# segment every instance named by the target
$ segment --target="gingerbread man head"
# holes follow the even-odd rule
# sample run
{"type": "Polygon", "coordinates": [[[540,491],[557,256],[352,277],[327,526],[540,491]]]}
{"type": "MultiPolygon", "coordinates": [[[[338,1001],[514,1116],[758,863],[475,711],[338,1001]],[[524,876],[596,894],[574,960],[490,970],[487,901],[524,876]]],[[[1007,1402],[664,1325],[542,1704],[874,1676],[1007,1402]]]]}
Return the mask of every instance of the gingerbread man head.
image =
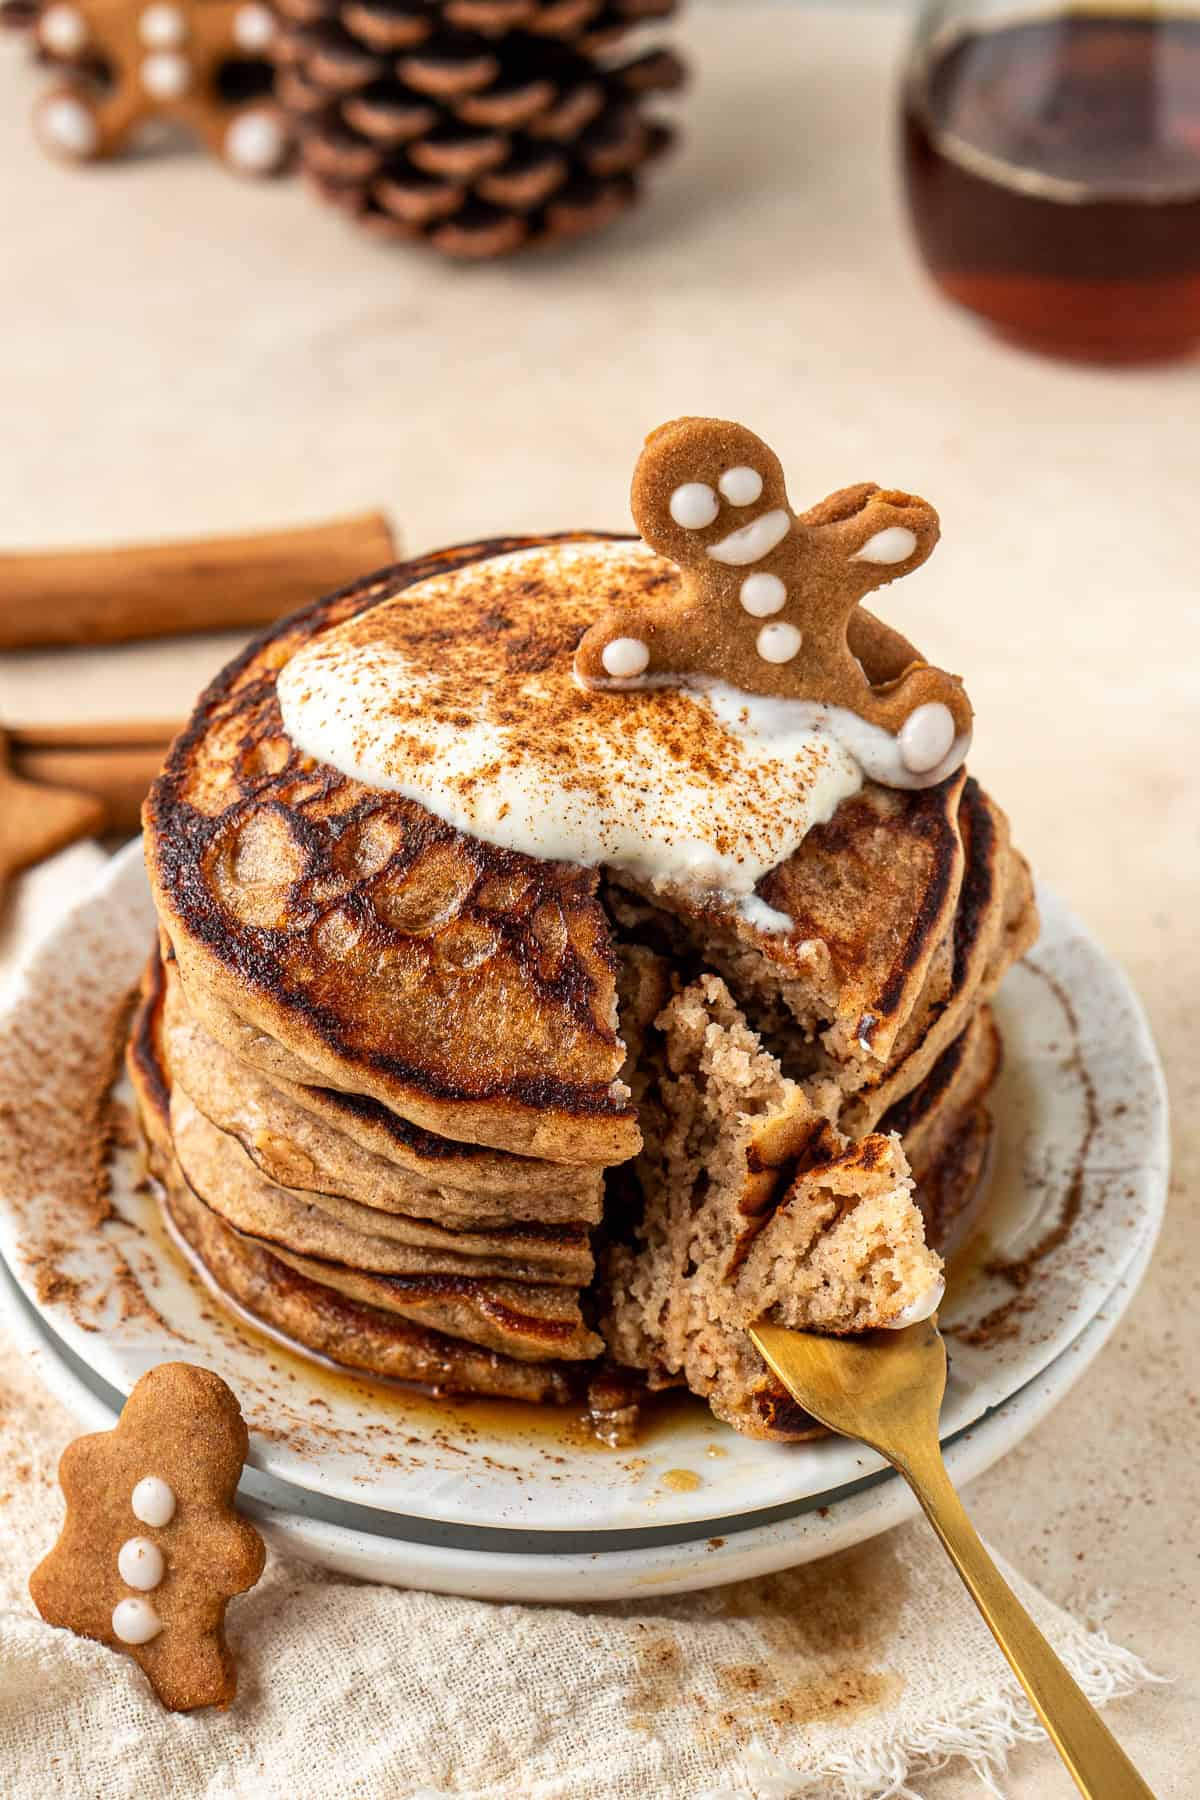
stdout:
{"type": "Polygon", "coordinates": [[[944,778],[967,753],[972,713],[959,679],[917,659],[887,682],[873,686],[848,640],[859,603],[869,592],[921,566],[936,544],[940,528],[935,510],[915,496],[866,484],[840,491],[800,516],[790,507],[780,461],[762,440],[742,425],[713,419],[682,418],[650,434],[634,474],[631,501],[635,520],[647,544],[681,568],[678,592],[664,600],[607,613],[586,633],[575,655],[576,676],[588,688],[611,688],[723,681],[745,692],[842,709],[896,739],[895,756],[871,751],[872,773],[896,785],[921,786],[944,778]]]}

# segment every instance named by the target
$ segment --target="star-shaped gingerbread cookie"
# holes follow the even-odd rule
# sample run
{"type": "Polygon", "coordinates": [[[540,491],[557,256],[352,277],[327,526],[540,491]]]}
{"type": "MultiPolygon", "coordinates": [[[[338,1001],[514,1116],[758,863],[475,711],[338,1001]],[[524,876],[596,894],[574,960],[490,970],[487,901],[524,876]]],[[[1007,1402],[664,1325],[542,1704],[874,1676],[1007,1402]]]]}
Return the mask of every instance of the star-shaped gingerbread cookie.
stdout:
{"type": "Polygon", "coordinates": [[[14,774],[8,762],[6,734],[0,729],[0,901],[9,879],[79,839],[104,828],[104,808],[97,799],[81,793],[49,787],[14,774]]]}
{"type": "Polygon", "coordinates": [[[223,1632],[228,1599],[253,1586],[262,1572],[265,1552],[261,1536],[235,1511],[234,1498],[249,1442],[237,1400],[219,1376],[184,1362],[156,1366],[136,1383],[114,1430],[77,1439],[64,1453],[58,1474],[68,1508],[59,1541],[30,1577],[30,1592],[43,1619],[133,1656],[166,1707],[176,1711],[229,1704],[236,1692],[236,1669],[223,1632]]]}

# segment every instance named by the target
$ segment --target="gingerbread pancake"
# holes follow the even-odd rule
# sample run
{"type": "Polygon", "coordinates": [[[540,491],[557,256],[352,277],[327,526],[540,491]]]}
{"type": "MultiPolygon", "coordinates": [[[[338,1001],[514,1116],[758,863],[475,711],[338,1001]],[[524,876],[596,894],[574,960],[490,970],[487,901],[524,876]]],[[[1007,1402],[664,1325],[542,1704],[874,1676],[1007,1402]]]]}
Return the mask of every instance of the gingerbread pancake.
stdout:
{"type": "MultiPolygon", "coordinates": [[[[760,1293],[775,1317],[841,1331],[894,1322],[937,1302],[939,1251],[965,1219],[985,1153],[998,1048],[985,1001],[1037,930],[1030,883],[1001,812],[962,770],[883,787],[820,720],[764,747],[729,714],[756,702],[738,690],[591,687],[575,678],[574,652],[597,621],[669,604],[681,581],[677,565],[632,539],[574,534],[469,545],[399,565],[321,602],[259,638],[211,684],[145,805],[146,854],[161,930],[129,1047],[131,1074],[166,1217],[220,1291],[273,1329],[346,1366],[451,1391],[563,1401],[581,1395],[607,1356],[656,1385],[687,1383],[738,1429],[785,1438],[809,1433],[750,1347],[744,1331],[760,1293]]],[[[908,642],[858,605],[845,626],[846,646],[871,686],[897,692],[920,658],[908,642]]]]}
{"type": "MultiPolygon", "coordinates": [[[[500,1311],[505,1347],[489,1348],[472,1318],[471,1283],[458,1283],[458,1293],[401,1294],[348,1281],[347,1237],[338,1241],[338,1259],[304,1253],[331,1247],[302,1236],[303,1251],[286,1248],[288,1209],[310,1212],[297,1196],[277,1187],[246,1194],[255,1172],[241,1145],[179,1105],[166,1058],[162,985],[151,978],[146,982],[126,1057],[151,1165],[168,1223],[213,1284],[237,1306],[300,1346],[358,1371],[454,1394],[501,1397],[556,1404],[583,1401],[590,1381],[604,1378],[592,1343],[580,1357],[580,1339],[525,1305],[500,1311]]],[[[913,1197],[923,1216],[929,1249],[941,1252],[958,1240],[970,1219],[990,1127],[985,1098],[998,1063],[998,1041],[986,1007],[915,1092],[882,1122],[912,1148],[913,1197]]],[[[786,1080],[764,1053],[766,1114],[741,1118],[718,1084],[717,1105],[728,1113],[722,1155],[737,1153],[762,1168],[760,1224],[788,1184],[788,1169],[822,1128],[800,1085],[786,1080]]],[[[685,1377],[655,1354],[641,1324],[630,1330],[634,1270],[645,1280],[651,1265],[636,1250],[638,1230],[618,1206],[613,1192],[608,1229],[618,1235],[600,1271],[587,1285],[587,1310],[613,1322],[603,1328],[617,1357],[650,1373],[651,1385],[676,1385],[685,1377]]],[[[819,1428],[788,1401],[755,1357],[723,1330],[726,1365],[719,1388],[699,1387],[737,1429],[785,1439],[812,1436],[819,1428]]],[[[638,1159],[636,1179],[654,1193],[653,1169],[665,1153],[665,1115],[660,1097],[667,1055],[663,1033],[652,1025],[638,1030],[643,1114],[655,1151],[638,1159]]],[[[712,1003],[698,984],[671,1005],[693,1019],[712,1003]]],[[[663,969],[648,970],[645,953],[633,953],[640,982],[654,981],[660,998],[663,969]]],[[[378,1213],[368,1221],[376,1230],[393,1215],[378,1213]]],[[[712,1015],[729,1021],[728,997],[712,1015]]],[[[687,1191],[674,1182],[677,1204],[687,1191]]]]}
{"type": "MultiPolygon", "coordinates": [[[[578,1338],[577,1328],[518,1312],[497,1315],[518,1355],[477,1343],[458,1330],[439,1331],[415,1293],[410,1317],[404,1307],[375,1305],[355,1298],[327,1277],[337,1269],[316,1266],[312,1274],[276,1253],[278,1248],[234,1228],[188,1184],[177,1160],[172,1132],[170,1076],[162,1061],[161,1012],[152,995],[142,995],[126,1059],[151,1171],[167,1222],[211,1282],[238,1307],[305,1348],[357,1370],[442,1391],[562,1403],[582,1393],[582,1365],[560,1359],[560,1346],[578,1338]]],[[[443,1298],[447,1315],[463,1303],[463,1288],[443,1298]]],[[[235,1183],[221,1177],[223,1205],[235,1183]]],[[[436,1282],[426,1284],[432,1307],[438,1301],[436,1282]]]]}
{"type": "Polygon", "coordinates": [[[173,961],[163,965],[156,956],[147,977],[149,989],[162,991],[164,1054],[174,1081],[210,1121],[232,1137],[270,1180],[305,1192],[388,1213],[438,1221],[448,1230],[502,1230],[527,1217],[533,1205],[547,1232],[581,1235],[602,1216],[602,1176],[597,1172],[493,1154],[417,1131],[373,1101],[268,1077],[252,1062],[236,1056],[198,1022],[184,996],[173,961]]]}
{"type": "MultiPolygon", "coordinates": [[[[380,608],[413,661],[471,672],[482,648],[491,664],[517,678],[552,668],[565,673],[530,727],[580,743],[640,697],[582,693],[569,680],[571,648],[616,587],[654,593],[678,579],[673,567],[632,544],[572,539],[481,544],[413,562],[323,602],[255,644],[209,688],[146,803],[147,858],[158,906],[193,1013],[244,1057],[275,1056],[273,1073],[373,1100],[424,1131],[529,1157],[592,1166],[618,1162],[637,1151],[637,1125],[619,1074],[625,1053],[617,1019],[613,927],[598,898],[599,872],[498,848],[445,823],[412,799],[352,780],[302,754],[284,733],[276,688],[278,674],[300,650],[347,621],[367,640],[380,608]],[[579,547],[568,587],[558,552],[564,542],[579,547]]],[[[778,913],[795,908],[789,931],[737,931],[773,964],[773,979],[794,982],[848,1060],[886,1061],[954,914],[965,862],[956,823],[961,777],[919,794],[866,787],[763,882],[762,900],[778,913]]],[[[725,923],[716,900],[694,911],[705,934],[725,923]]],[[[908,649],[885,637],[893,663],[908,649]]],[[[676,894],[661,903],[688,912],[676,894]]]]}

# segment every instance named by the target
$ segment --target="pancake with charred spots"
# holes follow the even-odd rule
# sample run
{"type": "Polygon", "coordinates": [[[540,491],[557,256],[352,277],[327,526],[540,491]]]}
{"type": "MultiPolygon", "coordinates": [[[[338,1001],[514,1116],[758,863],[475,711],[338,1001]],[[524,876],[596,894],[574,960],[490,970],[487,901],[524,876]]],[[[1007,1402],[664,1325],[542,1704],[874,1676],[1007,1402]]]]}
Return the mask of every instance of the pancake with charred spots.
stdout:
{"type": "MultiPolygon", "coordinates": [[[[757,885],[769,929],[722,896],[651,887],[624,868],[556,862],[482,842],[399,793],[366,785],[305,754],[286,735],[276,686],[281,670],[323,635],[384,605],[415,655],[450,662],[463,641],[508,671],[561,667],[617,581],[649,594],[676,579],[673,569],[626,539],[573,534],[468,545],[386,570],[296,615],[253,643],[207,690],[146,803],[146,851],[161,930],[129,1056],[152,1165],[172,1227],[229,1299],[305,1347],[352,1367],[455,1391],[561,1401],[578,1398],[599,1369],[601,1346],[659,1386],[686,1381],[737,1429],[786,1438],[808,1433],[751,1349],[730,1294],[694,1270],[695,1230],[677,1231],[667,1263],[654,1217],[671,1185],[662,1057],[693,1056],[663,1039],[673,1007],[726,1031],[732,1005],[748,1057],[768,1059],[779,1087],[779,1166],[748,1229],[735,1168],[729,1286],[767,1277],[779,1316],[793,1323],[845,1276],[845,1305],[828,1312],[835,1330],[890,1316],[925,1282],[976,1181],[989,1134],[986,1096],[998,1059],[986,998],[1037,932],[1030,877],[997,806],[963,772],[917,793],[864,784],[757,885]],[[550,579],[558,545],[604,564],[595,592],[550,579]],[[832,1144],[827,1177],[785,1178],[810,1124],[832,1144]],[[854,1218],[889,1239],[886,1292],[852,1244],[854,1218]],[[661,1297],[686,1287],[667,1342],[661,1297]]],[[[760,1140],[751,1102],[735,1080],[712,1103],[712,1166],[760,1140]]],[[[849,637],[873,680],[888,680],[915,657],[912,647],[860,608],[849,637]]],[[[726,1224],[708,1174],[707,1214],[717,1243],[726,1224]]],[[[563,726],[597,697],[566,697],[563,726]]]]}
{"type": "MultiPolygon", "coordinates": [[[[637,1120],[621,1075],[625,1052],[617,1011],[615,922],[600,900],[600,871],[510,852],[459,832],[410,799],[363,785],[300,753],[284,733],[275,686],[280,669],[316,637],[451,572],[480,569],[529,544],[620,542],[572,533],[560,539],[488,541],[414,560],[332,596],[259,639],[211,684],[153,788],[145,810],[147,858],[158,909],[191,1009],[236,1055],[307,1085],[372,1100],[421,1131],[514,1157],[594,1168],[625,1161],[640,1147],[637,1120]]],[[[661,895],[639,897],[671,915],[737,985],[771,985],[809,1034],[817,1034],[847,1089],[875,1079],[888,1064],[954,925],[966,862],[960,819],[965,782],[961,775],[919,794],[866,786],[761,884],[764,901],[793,919],[790,931],[757,932],[719,904],[661,895]]],[[[413,642],[433,656],[438,635],[488,633],[511,659],[568,658],[590,615],[564,605],[552,582],[528,576],[483,618],[464,600],[458,616],[413,605],[413,642]]],[[[878,680],[916,653],[862,610],[852,637],[878,680]]],[[[622,578],[654,590],[675,577],[670,566],[640,554],[622,578]]],[[[592,612],[611,592],[598,583],[592,612]]]]}

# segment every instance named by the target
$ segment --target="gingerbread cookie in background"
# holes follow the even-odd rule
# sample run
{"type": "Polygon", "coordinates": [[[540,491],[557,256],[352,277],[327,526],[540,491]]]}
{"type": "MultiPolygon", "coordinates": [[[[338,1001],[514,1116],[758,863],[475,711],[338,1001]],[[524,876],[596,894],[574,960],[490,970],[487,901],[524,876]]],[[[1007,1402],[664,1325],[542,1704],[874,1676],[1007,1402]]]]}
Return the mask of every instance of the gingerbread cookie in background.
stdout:
{"type": "Polygon", "coordinates": [[[60,67],[64,79],[40,98],[34,114],[36,133],[46,149],[70,161],[87,162],[117,155],[154,123],[177,124],[189,130],[233,169],[247,175],[270,175],[282,169],[291,154],[291,133],[273,99],[273,72],[268,53],[275,33],[274,14],[261,0],[52,0],[36,15],[35,32],[39,47],[60,67]]]}
{"type": "Polygon", "coordinates": [[[780,461],[761,439],[741,425],[713,419],[683,417],[650,434],[634,474],[631,498],[635,522],[650,547],[679,566],[679,589],[667,599],[631,608],[615,607],[587,631],[576,652],[576,677],[588,689],[724,683],[750,696],[800,705],[843,740],[871,777],[888,785],[913,788],[936,784],[962,764],[970,744],[972,710],[959,678],[916,658],[889,679],[872,685],[856,650],[887,634],[858,604],[873,590],[913,571],[929,557],[940,535],[936,511],[918,497],[865,484],[839,491],[801,515],[791,511],[780,461]]]}
{"type": "Polygon", "coordinates": [[[261,1536],[235,1511],[235,1493],[248,1448],[248,1435],[236,1398],[219,1376],[184,1362],[157,1366],[137,1382],[113,1430],[78,1439],[65,1450],[58,1473],[68,1510],[59,1540],[30,1578],[30,1593],[44,1620],[125,1652],[137,1660],[163,1704],[174,1711],[229,1704],[236,1692],[236,1669],[222,1629],[228,1600],[257,1583],[266,1556],[261,1536]]]}

